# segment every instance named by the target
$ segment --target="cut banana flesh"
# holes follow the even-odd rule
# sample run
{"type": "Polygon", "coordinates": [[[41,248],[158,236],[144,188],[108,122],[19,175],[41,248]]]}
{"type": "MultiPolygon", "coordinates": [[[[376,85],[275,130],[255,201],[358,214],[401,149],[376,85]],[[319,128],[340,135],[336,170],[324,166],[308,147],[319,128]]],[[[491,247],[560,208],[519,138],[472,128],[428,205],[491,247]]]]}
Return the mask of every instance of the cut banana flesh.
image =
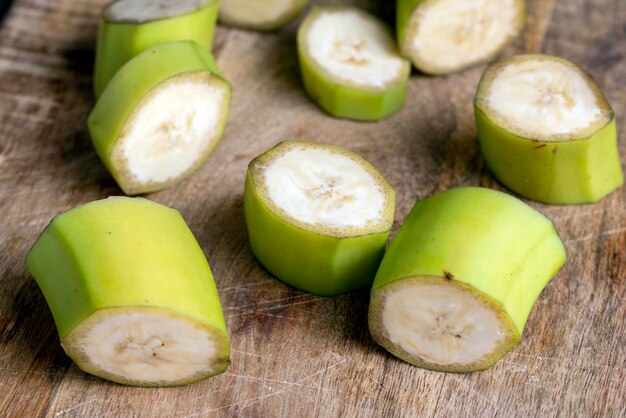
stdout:
{"type": "Polygon", "coordinates": [[[356,228],[371,227],[383,222],[388,198],[378,178],[368,171],[362,164],[347,156],[326,148],[315,148],[310,146],[300,147],[295,146],[287,149],[264,167],[264,187],[266,188],[269,202],[292,219],[294,223],[331,230],[335,229],[340,234],[361,232],[356,228]]]}
{"type": "Polygon", "coordinates": [[[117,0],[104,9],[103,15],[106,20],[110,22],[119,22],[126,21],[136,23],[170,18],[193,12],[200,9],[208,3],[206,0],[117,0]]]}
{"type": "Polygon", "coordinates": [[[521,0],[469,0],[461,2],[454,0],[398,0],[397,13],[399,43],[402,53],[409,58],[418,69],[426,73],[437,74],[451,73],[491,59],[521,33],[525,20],[525,2],[521,0]]]}
{"type": "Polygon", "coordinates": [[[149,50],[130,61],[111,81],[111,85],[101,97],[89,118],[90,130],[94,144],[105,164],[126,194],[146,193],[164,188],[195,171],[218,144],[225,128],[230,104],[230,86],[223,78],[209,52],[190,42],[178,42],[159,46],[149,50]]]}
{"type": "Polygon", "coordinates": [[[303,142],[288,141],[279,144],[250,163],[245,188],[244,208],[252,250],[261,263],[276,277],[297,288],[321,295],[336,295],[370,285],[381,257],[393,220],[395,204],[395,193],[374,167],[355,154],[334,146],[303,142]]]}
{"type": "Polygon", "coordinates": [[[298,49],[303,80],[308,93],[322,108],[333,116],[364,120],[375,120],[383,118],[394,112],[403,106],[410,69],[410,64],[400,56],[390,32],[386,26],[376,18],[357,8],[327,6],[314,8],[306,17],[298,32],[298,49]]]}
{"type": "Polygon", "coordinates": [[[131,59],[147,49],[164,43],[187,40],[195,42],[207,50],[211,49],[219,7],[219,0],[118,0],[103,9],[100,25],[96,50],[96,58],[94,78],[94,90],[96,97],[100,96],[109,81],[120,68],[131,59]]]}
{"type": "Polygon", "coordinates": [[[221,0],[220,10],[219,15],[220,21],[229,25],[256,30],[275,30],[280,28],[295,19],[308,2],[308,0],[221,0]]]}
{"type": "Polygon", "coordinates": [[[218,294],[206,259],[180,214],[176,211],[144,199],[116,197],[90,203],[55,217],[41,235],[27,256],[26,264],[45,296],[55,320],[63,348],[83,371],[120,383],[141,386],[169,386],[189,383],[223,372],[229,364],[229,343],[218,294]]]}
{"type": "Polygon", "coordinates": [[[487,163],[498,179],[520,195],[547,203],[567,204],[593,202],[601,198],[621,185],[623,180],[618,152],[614,115],[606,99],[593,79],[573,63],[560,58],[544,55],[520,55],[496,63],[487,69],[479,85],[475,100],[475,110],[480,143],[487,163]]]}
{"type": "Polygon", "coordinates": [[[432,370],[462,372],[484,370],[500,359],[518,342],[533,304],[544,287],[566,261],[565,249],[552,223],[542,215],[515,198],[493,190],[478,188],[461,188],[447,191],[416,203],[389,247],[382,261],[373,285],[369,313],[369,327],[374,340],[396,356],[412,364],[432,370]]]}
{"type": "Polygon", "coordinates": [[[438,366],[463,365],[480,365],[486,362],[492,362],[493,353],[498,353],[502,347],[511,347],[520,336],[510,326],[510,319],[497,313],[496,308],[489,303],[486,298],[460,286],[441,280],[436,281],[428,278],[417,278],[413,280],[402,280],[391,285],[385,290],[381,311],[382,324],[387,333],[389,342],[417,360],[438,366]]]}
{"type": "Polygon", "coordinates": [[[485,86],[486,92],[481,97],[481,104],[488,115],[512,131],[522,136],[543,141],[556,141],[566,138],[586,137],[607,124],[612,116],[611,110],[601,93],[589,80],[581,70],[564,61],[536,55],[537,56],[507,61],[492,72],[492,77],[484,82],[489,84],[485,86]]]}
{"type": "Polygon", "coordinates": [[[218,373],[223,366],[220,359],[223,342],[223,337],[200,322],[173,312],[160,311],[153,308],[137,307],[135,308],[111,308],[98,311],[82,323],[63,340],[63,346],[70,356],[78,362],[83,370],[110,380],[128,384],[158,386],[168,386],[187,383],[218,373]]]}
{"type": "Polygon", "coordinates": [[[214,147],[219,140],[224,123],[224,109],[228,108],[229,92],[228,86],[222,82],[214,82],[211,73],[200,75],[187,75],[172,78],[166,81],[138,105],[138,109],[126,124],[112,158],[121,166],[126,164],[128,169],[119,174],[127,178],[122,182],[138,188],[145,184],[155,184],[166,183],[181,176],[196,164],[198,157],[214,147]]]}

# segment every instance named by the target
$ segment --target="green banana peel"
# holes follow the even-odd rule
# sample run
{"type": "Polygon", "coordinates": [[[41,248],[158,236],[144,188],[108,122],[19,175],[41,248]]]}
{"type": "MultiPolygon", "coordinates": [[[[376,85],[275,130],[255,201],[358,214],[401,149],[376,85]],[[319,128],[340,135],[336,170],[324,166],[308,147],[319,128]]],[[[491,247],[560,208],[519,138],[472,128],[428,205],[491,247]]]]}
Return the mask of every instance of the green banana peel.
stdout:
{"type": "Polygon", "coordinates": [[[366,121],[374,121],[386,118],[404,106],[410,72],[410,63],[406,60],[402,59],[401,69],[395,79],[380,86],[369,86],[339,78],[331,73],[313,58],[307,38],[312,25],[323,14],[336,12],[353,13],[368,21],[373,22],[386,32],[387,29],[381,21],[365,12],[356,8],[340,6],[316,6],[309,12],[299,28],[297,38],[299,63],[303,82],[308,95],[327,113],[335,117],[366,121]]]}
{"type": "Polygon", "coordinates": [[[116,19],[110,15],[109,11],[115,4],[125,0],[121,0],[113,3],[103,10],[100,21],[96,51],[96,57],[94,71],[94,92],[96,97],[100,96],[108,83],[117,71],[128,61],[149,48],[165,43],[185,40],[194,41],[207,50],[211,50],[219,8],[220,0],[208,0],[200,2],[191,10],[171,16],[165,16],[144,21],[138,17],[134,19],[116,19]]]}
{"type": "Polygon", "coordinates": [[[308,0],[257,0],[253,2],[245,0],[221,0],[219,16],[220,22],[227,25],[251,30],[264,31],[274,31],[283,27],[295,19],[306,5],[308,4],[308,0]]]}
{"type": "Polygon", "coordinates": [[[559,58],[540,55],[523,55],[510,58],[494,65],[487,69],[479,85],[474,103],[474,107],[479,141],[486,163],[497,179],[503,184],[521,196],[544,203],[555,204],[576,204],[596,202],[621,186],[624,180],[619,158],[615,117],[608,103],[592,78],[576,66],[576,70],[583,74],[597,97],[597,102],[607,115],[604,124],[578,134],[564,135],[560,138],[551,138],[550,135],[540,136],[522,132],[510,126],[497,115],[498,109],[491,109],[487,102],[491,81],[498,69],[511,63],[534,59],[548,60],[564,63],[571,67],[575,65],[559,58]]]}
{"type": "MultiPolygon", "coordinates": [[[[160,45],[145,51],[124,65],[111,81],[97,102],[88,119],[88,127],[95,149],[108,170],[125,193],[130,195],[150,192],[166,188],[195,171],[211,153],[219,143],[226,125],[230,104],[231,89],[210,52],[190,40],[160,45]],[[123,150],[121,138],[127,137],[132,131],[140,110],[154,99],[159,91],[183,82],[198,83],[197,91],[207,87],[218,93],[224,99],[217,104],[217,113],[214,132],[187,166],[180,166],[180,172],[167,179],[153,180],[139,180],[130,168],[134,156],[123,150]]],[[[146,146],[155,140],[150,136],[170,131],[155,127],[159,132],[144,133],[146,146]]],[[[164,109],[159,112],[162,117],[170,115],[175,118],[177,109],[164,109]]],[[[177,142],[176,138],[170,139],[166,138],[165,142],[177,142]]],[[[164,144],[163,149],[167,150],[172,144],[164,144]]],[[[171,155],[176,156],[176,149],[171,149],[171,155]]],[[[173,160],[168,166],[177,165],[173,160]]]]}
{"type": "MultiPolygon", "coordinates": [[[[120,197],[113,197],[77,207],[55,217],[41,234],[27,256],[26,265],[41,289],[52,312],[62,344],[67,354],[85,371],[116,382],[144,386],[168,386],[189,383],[223,372],[229,364],[229,342],[218,293],[209,266],[203,253],[185,222],[177,211],[145,199],[120,197]],[[130,368],[149,365],[162,355],[166,357],[173,354],[159,352],[160,345],[148,359],[138,358],[114,372],[115,358],[104,361],[87,341],[89,332],[96,332],[99,323],[119,317],[128,318],[133,315],[144,315],[171,318],[183,327],[188,326],[200,330],[215,352],[205,360],[211,361],[199,371],[188,375],[164,375],[161,380],[141,379],[139,372],[131,373],[130,368]]],[[[112,333],[95,342],[114,351],[119,344],[112,333]]],[[[126,350],[132,350],[131,344],[145,344],[143,335],[135,335],[126,350]]],[[[158,331],[158,322],[147,324],[148,332],[158,331]]],[[[130,328],[122,331],[132,334],[136,331],[130,328]]],[[[169,337],[161,335],[163,346],[169,337]]],[[[119,361],[126,353],[120,348],[119,361]]],[[[180,338],[174,335],[170,340],[180,338]]]]}
{"type": "Polygon", "coordinates": [[[514,197],[488,189],[468,187],[449,190],[417,202],[391,243],[381,263],[372,288],[369,315],[369,327],[374,340],[396,356],[414,365],[433,370],[462,372],[484,370],[504,356],[519,340],[532,307],[540,292],[566,261],[565,249],[552,222],[541,214],[514,197]],[[428,290],[434,286],[439,289],[441,305],[423,314],[419,319],[409,320],[400,331],[393,331],[394,324],[388,321],[394,309],[406,309],[397,313],[410,318],[420,307],[417,298],[421,290],[428,290]],[[439,338],[439,330],[434,337],[428,333],[440,327],[442,336],[450,329],[459,328],[443,348],[450,350],[436,361],[429,360],[428,353],[419,351],[425,349],[415,343],[415,334],[426,333],[431,338],[439,338]],[[472,347],[472,332],[480,332],[499,336],[493,338],[493,344],[466,363],[458,359],[478,348],[472,347]],[[456,325],[451,319],[446,328],[440,323],[447,317],[455,318],[453,295],[465,309],[460,309],[465,314],[459,314],[456,325]],[[472,312],[469,307],[472,303],[489,314],[482,313],[482,319],[464,323],[472,312]],[[411,309],[397,302],[404,292],[414,300],[402,302],[411,309]],[[494,330],[485,329],[488,322],[485,318],[493,320],[494,330]],[[396,303],[391,307],[386,300],[396,297],[396,303]]]}
{"type": "Polygon", "coordinates": [[[253,160],[249,165],[246,178],[244,197],[244,211],[251,249],[257,258],[269,272],[282,281],[296,288],[321,296],[335,296],[365,287],[370,286],[382,257],[392,224],[395,207],[395,193],[373,166],[355,154],[337,147],[292,141],[285,141],[253,160]],[[356,231],[350,228],[329,230],[317,225],[306,224],[288,215],[272,202],[264,185],[263,173],[269,163],[292,147],[300,147],[328,149],[345,156],[357,162],[375,178],[383,189],[387,199],[381,221],[375,226],[356,231]]]}

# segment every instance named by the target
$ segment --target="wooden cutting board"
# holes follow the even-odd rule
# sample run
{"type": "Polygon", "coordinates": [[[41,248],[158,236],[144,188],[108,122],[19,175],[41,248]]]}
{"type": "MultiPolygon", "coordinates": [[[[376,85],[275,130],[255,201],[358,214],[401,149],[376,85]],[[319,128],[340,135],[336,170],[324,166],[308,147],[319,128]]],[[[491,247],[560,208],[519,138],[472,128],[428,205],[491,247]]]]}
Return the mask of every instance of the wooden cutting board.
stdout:
{"type": "MultiPolygon", "coordinates": [[[[415,368],[392,357],[370,340],[366,322],[368,291],[332,298],[320,298],[290,288],[270,276],[253,257],[248,245],[242,210],[242,195],[246,165],[252,158],[283,139],[301,139],[331,143],[356,151],[377,166],[398,192],[396,229],[416,200],[455,186],[479,185],[505,191],[485,168],[477,143],[471,101],[484,65],[446,78],[412,75],[406,108],[380,123],[360,123],[334,119],[323,114],[305,95],[297,67],[294,25],[274,35],[219,28],[214,49],[220,65],[235,89],[228,130],[220,146],[199,171],[188,180],[148,198],[181,210],[208,258],[217,281],[232,342],[232,364],[225,374],[184,388],[148,389],[119,386],[83,373],[63,354],[46,301],[24,267],[24,255],[52,216],[83,203],[121,193],[93,151],[86,129],[86,118],[93,105],[91,79],[97,17],[104,0],[18,0],[0,29],[0,416],[97,417],[101,416],[182,417],[238,416],[253,417],[353,416],[357,417],[478,416],[626,416],[626,191],[625,187],[595,205],[551,206],[530,203],[552,219],[568,247],[569,261],[541,295],[532,312],[520,345],[488,371],[466,375],[436,373],[415,368]]],[[[622,165],[626,160],[626,6],[623,0],[529,0],[528,30],[506,53],[545,52],[574,60],[595,76],[617,113],[622,165]]],[[[370,10],[391,9],[372,0],[355,2],[370,10]]]]}

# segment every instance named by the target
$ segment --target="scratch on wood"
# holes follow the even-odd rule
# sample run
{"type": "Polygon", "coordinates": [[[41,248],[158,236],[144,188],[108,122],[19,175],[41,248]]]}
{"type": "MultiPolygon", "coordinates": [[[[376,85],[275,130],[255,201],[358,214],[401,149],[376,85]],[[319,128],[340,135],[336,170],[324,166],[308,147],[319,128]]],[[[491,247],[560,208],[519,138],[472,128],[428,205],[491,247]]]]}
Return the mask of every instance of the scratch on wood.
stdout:
{"type": "Polygon", "coordinates": [[[277,359],[272,357],[266,356],[239,350],[231,349],[231,352],[233,352],[249,356],[253,356],[255,357],[267,359],[272,361],[276,361],[277,359]]]}
{"type": "MultiPolygon", "coordinates": [[[[556,222],[560,222],[565,220],[574,219],[587,216],[595,216],[604,213],[606,209],[602,207],[590,209],[591,210],[582,211],[579,207],[575,207],[575,212],[570,214],[566,214],[562,216],[556,216],[551,218],[556,222]]],[[[626,212],[623,210],[619,210],[614,212],[615,215],[621,214],[626,212]]]]}
{"type": "Polygon", "coordinates": [[[326,367],[314,373],[296,381],[297,382],[289,382],[286,387],[279,390],[273,391],[268,394],[245,400],[235,402],[216,408],[209,409],[185,416],[185,418],[189,418],[225,409],[229,409],[232,407],[244,404],[241,408],[238,409],[234,412],[239,412],[253,405],[261,402],[270,397],[276,396],[286,392],[305,381],[329,370],[347,361],[347,359],[343,359],[343,360],[326,367]]]}
{"type": "Polygon", "coordinates": [[[609,365],[593,363],[583,362],[572,362],[572,358],[553,357],[549,356],[539,355],[535,355],[513,352],[509,355],[515,355],[530,358],[534,360],[541,361],[548,361],[561,363],[565,367],[569,368],[573,366],[578,367],[588,367],[605,368],[613,370],[626,371],[626,367],[619,366],[615,365],[609,365]]]}
{"type": "MultiPolygon", "coordinates": [[[[301,299],[309,295],[297,295],[291,296],[286,298],[276,299],[245,305],[228,307],[224,309],[224,311],[235,310],[243,310],[249,308],[254,308],[259,306],[271,304],[279,302],[289,301],[294,300],[301,299]]],[[[311,296],[313,298],[306,302],[324,299],[320,297],[315,297],[311,296]]]]}
{"type": "Polygon", "coordinates": [[[94,399],[78,404],[74,406],[58,412],[56,414],[55,412],[55,417],[57,417],[66,414],[66,413],[74,410],[83,406],[94,402],[98,400],[99,399],[95,398],[94,399]]]}
{"type": "Polygon", "coordinates": [[[246,289],[259,286],[266,285],[270,282],[267,281],[259,281],[261,282],[256,282],[252,283],[233,286],[231,286],[224,288],[218,290],[221,292],[226,292],[234,290],[235,291],[246,289]]]}
{"type": "Polygon", "coordinates": [[[472,394],[482,399],[490,405],[497,411],[499,408],[497,404],[492,400],[488,398],[483,394],[476,390],[472,387],[465,383],[459,378],[453,376],[453,379],[463,386],[467,388],[470,392],[472,394]]]}
{"type": "Polygon", "coordinates": [[[253,402],[243,406],[234,412],[240,412],[245,409],[253,405],[261,402],[270,397],[278,395],[290,390],[295,386],[306,380],[318,375],[322,375],[329,370],[347,361],[347,359],[342,360],[342,361],[335,363],[320,370],[293,383],[286,387],[280,390],[278,390],[262,396],[257,399],[253,399],[253,402]]]}
{"type": "Polygon", "coordinates": [[[260,378],[260,377],[238,374],[228,372],[224,374],[233,377],[239,379],[239,378],[252,381],[257,382],[261,384],[270,383],[285,385],[302,387],[303,388],[317,389],[317,387],[312,385],[302,384],[294,384],[293,382],[275,379],[260,378]]]}
{"type": "Polygon", "coordinates": [[[581,237],[568,240],[565,241],[565,244],[572,244],[585,241],[590,240],[594,238],[612,235],[618,234],[624,232],[626,232],[626,227],[621,227],[619,228],[606,231],[605,231],[599,234],[591,234],[581,237]]]}

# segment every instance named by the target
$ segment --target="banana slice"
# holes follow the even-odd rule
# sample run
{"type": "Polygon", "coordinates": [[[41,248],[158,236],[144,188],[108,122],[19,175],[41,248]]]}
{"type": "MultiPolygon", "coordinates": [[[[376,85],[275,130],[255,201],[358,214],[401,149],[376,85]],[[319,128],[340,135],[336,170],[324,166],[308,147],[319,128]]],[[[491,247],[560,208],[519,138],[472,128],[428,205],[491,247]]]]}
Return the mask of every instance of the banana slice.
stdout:
{"type": "Polygon", "coordinates": [[[147,49],[163,43],[187,40],[194,41],[207,50],[211,49],[219,8],[219,0],[118,0],[103,9],[101,17],[96,52],[96,59],[94,77],[94,93],[98,98],[113,75],[129,60],[147,49]]]}
{"type": "Polygon", "coordinates": [[[307,4],[309,0],[221,0],[219,15],[220,22],[230,25],[243,28],[255,30],[268,31],[279,29],[296,18],[300,12],[307,4]]]}
{"type": "Polygon", "coordinates": [[[400,48],[403,55],[410,58],[416,68],[423,72],[431,74],[446,74],[461,70],[481,62],[489,61],[520,34],[525,24],[526,7],[524,0],[466,0],[462,2],[455,0],[397,0],[397,31],[400,48]]]}
{"type": "Polygon", "coordinates": [[[196,170],[218,144],[225,128],[230,104],[230,86],[223,77],[210,53],[194,43],[185,41],[161,45],[146,51],[133,59],[117,73],[97,103],[88,121],[93,142],[102,160],[125,193],[130,195],[155,191],[167,187],[196,170]]]}
{"type": "Polygon", "coordinates": [[[178,212],[147,200],[113,197],[76,208],[54,218],[41,235],[27,256],[26,266],[38,283],[53,313],[63,348],[82,370],[100,377],[120,383],[141,386],[171,386],[189,383],[223,372],[229,364],[229,343],[218,294],[207,262],[191,232],[178,212]]]}
{"type": "Polygon", "coordinates": [[[245,188],[244,210],[252,250],[261,263],[275,276],[286,283],[311,293],[327,296],[340,294],[371,285],[393,222],[395,203],[395,192],[374,167],[356,154],[338,147],[307,142],[285,141],[256,158],[249,164],[245,188]]]}
{"type": "Polygon", "coordinates": [[[479,85],[474,104],[479,138],[486,162],[499,180],[514,191],[525,197],[547,203],[566,204],[584,203],[597,201],[624,183],[618,153],[615,118],[611,107],[592,77],[571,62],[560,58],[544,55],[520,55],[499,62],[487,69],[479,85]]]}
{"type": "Polygon", "coordinates": [[[374,340],[397,357],[417,366],[437,371],[468,372],[486,369],[503,357],[518,342],[533,304],[544,287],[566,261],[565,249],[552,223],[540,213],[516,199],[503,193],[481,188],[461,188],[450,190],[416,203],[392,242],[382,261],[373,285],[369,313],[369,327],[374,340]]]}
{"type": "Polygon", "coordinates": [[[333,116],[361,120],[378,120],[386,117],[401,108],[404,104],[410,70],[410,63],[399,55],[393,37],[388,29],[381,21],[362,10],[350,7],[323,6],[312,9],[298,30],[298,53],[304,85],[310,97],[324,110],[333,116]]]}

